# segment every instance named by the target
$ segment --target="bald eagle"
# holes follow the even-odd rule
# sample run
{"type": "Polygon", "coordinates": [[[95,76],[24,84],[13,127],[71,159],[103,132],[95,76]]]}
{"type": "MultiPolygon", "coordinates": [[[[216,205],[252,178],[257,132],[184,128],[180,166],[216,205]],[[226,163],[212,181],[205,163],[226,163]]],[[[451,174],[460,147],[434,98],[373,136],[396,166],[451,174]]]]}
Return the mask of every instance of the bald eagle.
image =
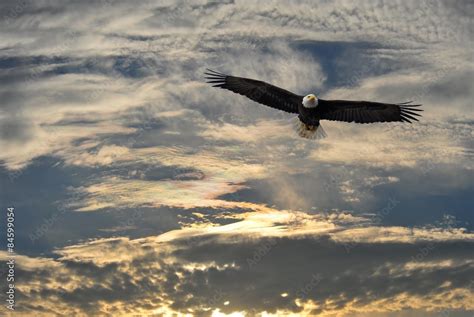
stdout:
{"type": "Polygon", "coordinates": [[[319,98],[314,94],[309,94],[305,96],[299,95],[259,80],[227,75],[208,69],[205,73],[207,81],[215,87],[226,89],[249,98],[261,104],[290,113],[299,114],[295,121],[295,129],[301,137],[312,139],[324,138],[326,134],[320,124],[320,120],[328,120],[361,123],[388,122],[407,122],[418,121],[417,116],[421,116],[418,112],[423,111],[418,104],[414,105],[408,102],[394,104],[366,101],[336,100],[326,100],[319,98]]]}

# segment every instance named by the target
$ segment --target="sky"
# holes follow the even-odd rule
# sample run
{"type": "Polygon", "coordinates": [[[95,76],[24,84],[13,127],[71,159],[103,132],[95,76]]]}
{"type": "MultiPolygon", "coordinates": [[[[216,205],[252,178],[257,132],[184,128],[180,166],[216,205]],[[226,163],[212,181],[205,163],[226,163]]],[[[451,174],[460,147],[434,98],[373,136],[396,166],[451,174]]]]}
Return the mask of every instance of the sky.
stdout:
{"type": "Polygon", "coordinates": [[[474,84],[474,3],[470,1],[211,1],[47,1],[15,0],[0,3],[0,143],[2,316],[285,316],[452,317],[471,316],[474,312],[474,84]],[[423,118],[414,124],[384,123],[365,125],[337,122],[322,122],[328,137],[322,140],[300,139],[291,126],[294,115],[281,112],[204,83],[205,68],[235,75],[263,80],[302,95],[313,93],[324,99],[374,100],[393,103],[412,100],[423,105],[423,118]],[[7,207],[15,208],[15,312],[5,309],[8,252],[6,247],[7,207]]]}

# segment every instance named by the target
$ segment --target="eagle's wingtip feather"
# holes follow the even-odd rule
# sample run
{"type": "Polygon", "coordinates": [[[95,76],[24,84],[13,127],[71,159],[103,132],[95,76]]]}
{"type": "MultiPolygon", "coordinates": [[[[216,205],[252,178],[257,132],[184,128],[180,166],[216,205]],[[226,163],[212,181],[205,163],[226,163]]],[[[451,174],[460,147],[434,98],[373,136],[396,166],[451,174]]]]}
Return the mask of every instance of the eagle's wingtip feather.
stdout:
{"type": "Polygon", "coordinates": [[[223,76],[227,76],[226,75],[220,72],[215,71],[208,68],[206,68],[206,72],[204,73],[209,73],[213,75],[223,76]]]}

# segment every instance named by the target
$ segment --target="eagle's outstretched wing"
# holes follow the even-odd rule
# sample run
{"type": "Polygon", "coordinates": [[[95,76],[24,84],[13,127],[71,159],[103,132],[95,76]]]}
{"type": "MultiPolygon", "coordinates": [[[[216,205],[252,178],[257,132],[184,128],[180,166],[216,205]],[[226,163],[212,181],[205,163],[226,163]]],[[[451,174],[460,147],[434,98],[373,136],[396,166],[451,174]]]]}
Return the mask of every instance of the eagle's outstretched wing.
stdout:
{"type": "Polygon", "coordinates": [[[364,101],[336,100],[325,100],[319,99],[319,103],[318,107],[320,112],[320,120],[330,120],[361,123],[386,122],[400,121],[411,123],[411,120],[419,121],[415,116],[422,116],[416,112],[422,111],[424,110],[416,108],[422,105],[411,105],[409,102],[394,104],[364,101]]]}
{"type": "Polygon", "coordinates": [[[292,113],[298,113],[298,105],[302,103],[303,96],[299,96],[291,92],[264,82],[247,78],[231,76],[207,69],[206,76],[207,82],[213,84],[213,86],[223,88],[245,96],[257,102],[273,108],[292,113]]]}

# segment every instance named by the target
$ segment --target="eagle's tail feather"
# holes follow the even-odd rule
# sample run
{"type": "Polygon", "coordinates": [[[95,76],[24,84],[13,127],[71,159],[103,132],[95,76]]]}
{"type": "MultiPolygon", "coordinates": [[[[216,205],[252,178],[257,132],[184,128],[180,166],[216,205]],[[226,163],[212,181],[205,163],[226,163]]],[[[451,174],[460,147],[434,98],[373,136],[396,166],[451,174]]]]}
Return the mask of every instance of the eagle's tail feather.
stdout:
{"type": "Polygon", "coordinates": [[[327,135],[320,123],[319,126],[313,126],[307,125],[304,123],[300,121],[298,117],[295,117],[294,122],[294,128],[297,133],[301,137],[309,139],[322,139],[327,137],[327,135]]]}

